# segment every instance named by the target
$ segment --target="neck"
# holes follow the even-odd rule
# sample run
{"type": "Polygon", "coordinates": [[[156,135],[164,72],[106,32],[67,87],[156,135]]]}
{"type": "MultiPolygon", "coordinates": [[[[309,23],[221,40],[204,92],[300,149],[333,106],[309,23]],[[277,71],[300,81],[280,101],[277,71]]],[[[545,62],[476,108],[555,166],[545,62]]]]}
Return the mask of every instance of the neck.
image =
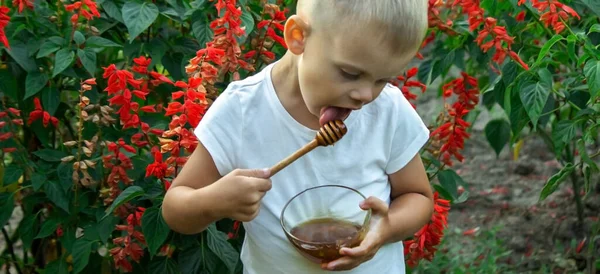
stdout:
{"type": "Polygon", "coordinates": [[[298,71],[298,57],[288,51],[273,68],[272,73],[272,79],[276,94],[284,107],[291,116],[302,125],[315,130],[320,127],[318,118],[311,114],[306,106],[302,96],[299,84],[298,71]]]}

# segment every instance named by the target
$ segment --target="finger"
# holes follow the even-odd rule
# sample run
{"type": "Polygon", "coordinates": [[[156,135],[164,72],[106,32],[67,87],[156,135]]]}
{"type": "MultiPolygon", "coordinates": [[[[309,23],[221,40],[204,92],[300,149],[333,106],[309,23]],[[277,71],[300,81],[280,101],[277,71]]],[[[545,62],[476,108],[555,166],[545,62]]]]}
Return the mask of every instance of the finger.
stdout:
{"type": "Polygon", "coordinates": [[[270,174],[270,170],[268,169],[236,169],[233,174],[240,176],[244,176],[258,178],[269,178],[270,174]]]}
{"type": "Polygon", "coordinates": [[[266,193],[267,192],[262,192],[258,191],[260,192],[254,192],[244,197],[242,201],[244,205],[248,206],[252,206],[261,202],[262,199],[266,193]]]}
{"type": "Polygon", "coordinates": [[[360,203],[360,207],[365,210],[370,209],[376,214],[380,214],[384,215],[388,213],[389,205],[382,200],[376,197],[372,196],[365,200],[360,203]]]}
{"type": "Polygon", "coordinates": [[[257,191],[265,192],[269,191],[272,187],[272,183],[270,179],[252,179],[252,184],[257,191]]]}
{"type": "Polygon", "coordinates": [[[345,256],[352,257],[359,257],[366,256],[371,252],[373,248],[373,244],[372,240],[368,237],[367,236],[360,244],[360,245],[353,248],[343,247],[340,250],[340,254],[345,256]]]}
{"type": "Polygon", "coordinates": [[[354,268],[362,262],[359,258],[343,257],[328,263],[322,264],[322,268],[326,270],[338,271],[345,270],[349,270],[354,268]]]}

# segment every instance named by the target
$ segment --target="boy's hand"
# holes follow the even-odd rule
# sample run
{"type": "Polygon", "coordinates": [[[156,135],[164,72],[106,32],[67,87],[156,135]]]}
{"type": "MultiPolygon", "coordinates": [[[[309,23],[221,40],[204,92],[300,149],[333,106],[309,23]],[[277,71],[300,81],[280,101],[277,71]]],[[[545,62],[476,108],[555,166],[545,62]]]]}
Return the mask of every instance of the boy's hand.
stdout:
{"type": "Polygon", "coordinates": [[[385,242],[387,231],[390,226],[388,215],[388,205],[383,201],[375,197],[369,197],[360,204],[360,207],[365,210],[370,208],[372,211],[372,218],[369,232],[366,234],[364,239],[359,246],[352,248],[341,248],[340,253],[345,256],[331,262],[323,264],[322,268],[326,270],[334,270],[338,271],[343,270],[350,270],[367,261],[373,258],[378,250],[385,242]]]}
{"type": "Polygon", "coordinates": [[[251,170],[247,169],[236,169],[220,179],[213,184],[214,195],[218,195],[221,204],[218,207],[222,216],[244,222],[252,221],[258,215],[261,201],[264,196],[272,187],[268,169],[255,169],[251,170]]]}

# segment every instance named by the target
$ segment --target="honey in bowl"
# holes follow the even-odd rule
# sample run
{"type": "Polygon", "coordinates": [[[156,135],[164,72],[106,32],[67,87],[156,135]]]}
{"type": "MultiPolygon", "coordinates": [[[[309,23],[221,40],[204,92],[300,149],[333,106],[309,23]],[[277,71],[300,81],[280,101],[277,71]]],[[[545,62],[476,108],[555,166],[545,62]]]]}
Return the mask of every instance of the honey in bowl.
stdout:
{"type": "Polygon", "coordinates": [[[359,245],[363,238],[364,232],[362,225],[339,219],[331,218],[320,218],[310,220],[299,224],[291,229],[290,234],[297,239],[290,239],[296,248],[306,257],[313,262],[319,263],[330,262],[343,256],[339,254],[340,247],[354,247],[359,245]]]}
{"type": "Polygon", "coordinates": [[[371,210],[364,210],[358,205],[367,198],[359,191],[350,187],[342,185],[322,185],[308,188],[292,197],[282,209],[280,217],[280,223],[283,231],[287,238],[297,251],[310,261],[318,264],[330,262],[343,256],[338,251],[343,247],[355,247],[359,245],[369,230],[371,210]]]}

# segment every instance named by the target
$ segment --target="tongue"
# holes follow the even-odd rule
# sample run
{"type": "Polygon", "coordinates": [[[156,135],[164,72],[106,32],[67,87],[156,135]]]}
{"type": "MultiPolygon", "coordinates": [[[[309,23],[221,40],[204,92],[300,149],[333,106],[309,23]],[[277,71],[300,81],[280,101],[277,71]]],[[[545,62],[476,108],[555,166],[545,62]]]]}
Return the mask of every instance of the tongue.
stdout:
{"type": "Polygon", "coordinates": [[[320,125],[322,126],[330,121],[343,119],[349,111],[348,109],[336,107],[327,107],[321,110],[321,115],[319,121],[320,125]]]}

